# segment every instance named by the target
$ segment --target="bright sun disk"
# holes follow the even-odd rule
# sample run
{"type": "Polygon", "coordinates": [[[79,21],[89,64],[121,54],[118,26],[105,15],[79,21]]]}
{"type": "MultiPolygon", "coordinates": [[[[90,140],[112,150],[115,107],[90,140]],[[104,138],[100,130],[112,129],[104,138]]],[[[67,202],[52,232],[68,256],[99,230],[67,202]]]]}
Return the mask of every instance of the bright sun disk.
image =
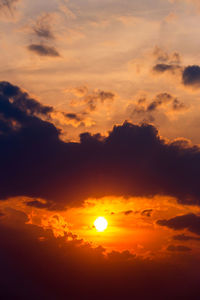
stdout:
{"type": "Polygon", "coordinates": [[[107,228],[108,224],[107,220],[103,217],[99,217],[95,220],[94,225],[95,227],[98,232],[102,232],[107,228]]]}

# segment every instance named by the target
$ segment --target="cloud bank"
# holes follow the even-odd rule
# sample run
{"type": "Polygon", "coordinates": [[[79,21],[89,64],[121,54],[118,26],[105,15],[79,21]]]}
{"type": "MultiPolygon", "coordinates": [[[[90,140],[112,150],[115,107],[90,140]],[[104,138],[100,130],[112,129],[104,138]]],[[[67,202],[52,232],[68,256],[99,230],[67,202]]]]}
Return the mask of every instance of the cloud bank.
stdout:
{"type": "Polygon", "coordinates": [[[60,130],[53,125],[50,115],[54,108],[44,106],[30,97],[19,88],[6,82],[1,82],[0,87],[0,138],[1,146],[0,153],[1,173],[0,178],[1,200],[16,196],[26,196],[45,199],[48,208],[80,205],[86,199],[90,197],[100,197],[112,195],[125,197],[137,196],[169,195],[177,198],[179,203],[200,205],[199,177],[200,173],[200,149],[196,146],[191,146],[180,139],[174,142],[167,142],[159,136],[158,131],[154,126],[148,124],[136,125],[126,122],[122,125],[114,127],[106,137],[99,134],[92,135],[88,132],[80,134],[80,143],[64,142],[60,140],[60,130]]]}

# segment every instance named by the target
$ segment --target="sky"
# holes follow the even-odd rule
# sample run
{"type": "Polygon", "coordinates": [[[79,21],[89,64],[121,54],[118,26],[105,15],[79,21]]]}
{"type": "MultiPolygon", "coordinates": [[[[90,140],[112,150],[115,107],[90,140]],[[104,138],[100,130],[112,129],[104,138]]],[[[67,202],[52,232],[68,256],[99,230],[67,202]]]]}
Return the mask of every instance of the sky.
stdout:
{"type": "Polygon", "coordinates": [[[200,132],[200,71],[199,36],[200,0],[42,0],[0,0],[0,167],[0,271],[2,299],[41,300],[117,299],[158,300],[181,299],[199,300],[200,252],[200,132]],[[104,217],[108,224],[104,231],[99,231],[94,222],[100,217],[104,217]]]}

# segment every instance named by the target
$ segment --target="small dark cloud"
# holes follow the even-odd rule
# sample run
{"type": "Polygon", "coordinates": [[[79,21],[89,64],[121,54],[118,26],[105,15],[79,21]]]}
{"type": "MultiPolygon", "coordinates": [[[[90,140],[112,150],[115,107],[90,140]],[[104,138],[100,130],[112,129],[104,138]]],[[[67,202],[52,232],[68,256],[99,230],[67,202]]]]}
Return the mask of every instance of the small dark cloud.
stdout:
{"type": "Polygon", "coordinates": [[[59,53],[55,47],[48,46],[43,44],[32,44],[28,46],[28,50],[35,53],[36,54],[40,56],[59,57],[60,57],[60,54],[59,53]]]}
{"type": "Polygon", "coordinates": [[[184,69],[182,76],[182,80],[184,85],[187,86],[200,87],[200,66],[196,65],[192,65],[194,66],[189,66],[184,69]]]}
{"type": "MultiPolygon", "coordinates": [[[[170,112],[177,113],[188,109],[188,106],[187,106],[177,98],[174,96],[166,92],[164,92],[156,95],[150,102],[145,98],[139,99],[134,107],[132,114],[134,116],[141,118],[143,117],[145,122],[154,122],[156,117],[155,113],[159,111],[160,108],[164,108],[164,112],[170,112]]],[[[127,109],[130,110],[130,108],[127,109]]]]}
{"type": "Polygon", "coordinates": [[[44,201],[43,202],[38,200],[32,200],[34,201],[29,201],[25,202],[27,206],[32,207],[38,208],[41,209],[49,208],[50,206],[48,202],[44,201]]]}
{"type": "Polygon", "coordinates": [[[181,215],[183,216],[177,216],[171,219],[167,220],[166,219],[160,220],[157,221],[157,224],[161,226],[165,226],[172,229],[177,230],[181,230],[186,229],[191,232],[196,234],[200,235],[200,216],[198,216],[194,214],[190,213],[192,214],[181,215]]]}
{"type": "Polygon", "coordinates": [[[97,107],[98,103],[105,103],[107,101],[114,101],[116,95],[114,93],[107,91],[98,90],[93,93],[89,93],[85,96],[84,101],[85,102],[87,106],[89,111],[95,111],[97,107]]]}
{"type": "Polygon", "coordinates": [[[124,214],[124,215],[128,216],[126,215],[129,215],[133,213],[133,210],[127,210],[129,211],[125,211],[124,214]]]}
{"type": "Polygon", "coordinates": [[[167,248],[168,251],[173,252],[190,252],[192,249],[186,246],[182,245],[169,245],[167,248]]]}
{"type": "Polygon", "coordinates": [[[155,110],[160,106],[164,104],[166,104],[172,101],[174,98],[171,94],[164,92],[166,93],[161,93],[157,95],[156,94],[155,100],[152,101],[148,106],[146,110],[148,111],[146,112],[151,112],[155,110]]]}
{"type": "Polygon", "coordinates": [[[190,236],[183,234],[179,234],[181,235],[177,235],[173,236],[173,239],[179,241],[190,241],[191,240],[196,241],[200,241],[200,238],[198,237],[190,236]]]}
{"type": "Polygon", "coordinates": [[[82,121],[82,119],[78,114],[72,113],[67,113],[63,115],[65,115],[65,117],[68,117],[66,118],[74,120],[78,121],[82,121]]]}
{"type": "Polygon", "coordinates": [[[170,64],[157,64],[153,67],[153,71],[154,71],[158,73],[163,73],[169,71],[173,73],[177,72],[176,71],[181,69],[182,68],[178,65],[170,64]]]}
{"type": "Polygon", "coordinates": [[[150,217],[151,217],[153,210],[154,209],[149,209],[142,211],[141,215],[143,216],[150,217]]]}
{"type": "Polygon", "coordinates": [[[162,73],[169,72],[173,73],[173,74],[182,69],[181,64],[181,58],[179,53],[177,52],[176,52],[169,54],[165,51],[162,49],[158,47],[155,47],[153,54],[155,58],[155,63],[153,67],[153,71],[156,73],[162,73]]]}

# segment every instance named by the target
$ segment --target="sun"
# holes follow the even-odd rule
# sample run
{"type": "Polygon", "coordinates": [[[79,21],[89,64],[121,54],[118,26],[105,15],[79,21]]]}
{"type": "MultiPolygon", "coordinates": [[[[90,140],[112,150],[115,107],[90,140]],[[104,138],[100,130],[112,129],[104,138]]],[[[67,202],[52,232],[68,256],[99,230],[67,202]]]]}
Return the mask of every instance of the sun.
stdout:
{"type": "Polygon", "coordinates": [[[103,217],[99,217],[95,220],[94,225],[95,227],[98,232],[102,232],[107,228],[108,224],[107,220],[103,217]]]}

